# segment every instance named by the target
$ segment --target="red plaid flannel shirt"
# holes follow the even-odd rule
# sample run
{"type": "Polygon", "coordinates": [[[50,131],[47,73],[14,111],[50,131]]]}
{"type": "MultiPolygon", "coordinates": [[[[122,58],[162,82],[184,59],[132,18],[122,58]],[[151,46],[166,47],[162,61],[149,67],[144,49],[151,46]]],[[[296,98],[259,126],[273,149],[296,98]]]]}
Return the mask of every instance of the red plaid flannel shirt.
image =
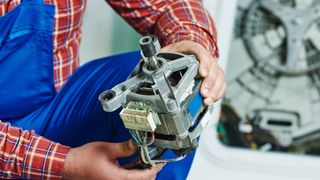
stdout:
{"type": "MultiPolygon", "coordinates": [[[[162,46],[175,42],[186,40],[191,40],[197,42],[210,51],[213,56],[217,56],[218,52],[216,42],[216,32],[214,24],[211,17],[204,8],[201,0],[106,0],[126,21],[140,33],[144,35],[149,34],[154,34],[158,36],[162,46]]],[[[0,178],[14,178],[21,177],[31,179],[60,179],[63,166],[69,147],[58,144],[36,135],[33,131],[24,131],[18,128],[13,127],[0,121],[0,178]]],[[[53,37],[54,41],[54,79],[56,89],[59,90],[69,77],[79,65],[79,46],[81,38],[81,30],[82,20],[86,4],[86,0],[44,0],[48,4],[52,4],[56,5],[56,9],[54,31],[53,37]]],[[[0,15],[4,15],[19,4],[21,0],[0,0],[0,15]]]]}

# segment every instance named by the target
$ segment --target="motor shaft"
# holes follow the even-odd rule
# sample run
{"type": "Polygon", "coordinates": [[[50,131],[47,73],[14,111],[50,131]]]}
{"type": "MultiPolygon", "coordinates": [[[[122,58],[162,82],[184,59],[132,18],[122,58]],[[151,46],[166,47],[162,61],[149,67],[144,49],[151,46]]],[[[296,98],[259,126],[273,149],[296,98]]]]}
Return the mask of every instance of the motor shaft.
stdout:
{"type": "Polygon", "coordinates": [[[160,45],[157,38],[155,36],[151,36],[151,35],[149,36],[145,36],[140,39],[140,45],[144,61],[147,63],[149,69],[152,70],[156,70],[160,68],[160,66],[159,64],[156,56],[158,52],[160,49],[160,45]]]}

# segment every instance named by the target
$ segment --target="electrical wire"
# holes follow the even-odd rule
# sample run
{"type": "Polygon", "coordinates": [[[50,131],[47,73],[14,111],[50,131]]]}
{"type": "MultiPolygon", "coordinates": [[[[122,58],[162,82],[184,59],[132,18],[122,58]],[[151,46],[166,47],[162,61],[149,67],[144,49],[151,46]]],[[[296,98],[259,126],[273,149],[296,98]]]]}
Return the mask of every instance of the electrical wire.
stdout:
{"type": "Polygon", "coordinates": [[[139,146],[141,146],[141,144],[139,140],[138,140],[136,136],[132,131],[133,130],[129,130],[130,133],[134,140],[137,144],[139,146]]]}
{"type": "Polygon", "coordinates": [[[141,147],[144,143],[139,130],[135,130],[134,133],[135,134],[137,138],[140,143],[141,147]]]}
{"type": "Polygon", "coordinates": [[[155,140],[154,135],[154,131],[153,133],[152,131],[151,136],[147,144],[148,146],[152,144],[153,144],[154,140],[155,140]]]}
{"type": "Polygon", "coordinates": [[[186,157],[186,155],[180,156],[176,158],[170,159],[155,160],[151,159],[150,155],[149,154],[148,146],[154,143],[155,137],[154,132],[152,132],[150,137],[148,140],[148,132],[144,132],[143,136],[141,137],[140,133],[137,129],[134,133],[132,130],[129,130],[129,131],[133,138],[140,148],[141,154],[141,158],[144,163],[149,164],[153,166],[158,163],[163,163],[180,161],[186,157]]]}

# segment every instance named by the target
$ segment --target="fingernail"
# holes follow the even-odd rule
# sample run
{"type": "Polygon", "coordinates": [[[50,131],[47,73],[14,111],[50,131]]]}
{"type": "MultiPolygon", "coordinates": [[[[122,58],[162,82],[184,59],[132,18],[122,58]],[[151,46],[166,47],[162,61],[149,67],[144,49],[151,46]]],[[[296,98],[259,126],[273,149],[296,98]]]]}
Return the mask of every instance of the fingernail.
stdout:
{"type": "Polygon", "coordinates": [[[209,70],[206,68],[204,68],[203,71],[203,75],[206,76],[208,75],[209,70]]]}
{"type": "Polygon", "coordinates": [[[203,96],[207,97],[209,94],[209,89],[208,88],[204,88],[202,92],[203,96]]]}
{"type": "Polygon", "coordinates": [[[206,98],[205,100],[205,104],[209,106],[212,105],[213,101],[212,98],[206,98]]]}

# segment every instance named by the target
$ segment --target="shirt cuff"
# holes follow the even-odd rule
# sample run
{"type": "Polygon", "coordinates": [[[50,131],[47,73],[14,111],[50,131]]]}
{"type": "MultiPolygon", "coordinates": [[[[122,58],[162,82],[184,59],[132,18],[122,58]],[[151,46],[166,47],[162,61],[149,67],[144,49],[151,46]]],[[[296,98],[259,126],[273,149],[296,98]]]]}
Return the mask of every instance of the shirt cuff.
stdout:
{"type": "Polygon", "coordinates": [[[66,157],[71,147],[64,146],[60,144],[51,141],[45,138],[35,135],[31,140],[26,150],[25,156],[23,160],[22,169],[22,174],[24,178],[31,179],[62,179],[62,172],[66,157]]]}
{"type": "Polygon", "coordinates": [[[207,33],[200,30],[201,31],[191,30],[181,30],[171,35],[167,38],[165,40],[163,43],[165,46],[173,43],[178,42],[185,40],[188,40],[199,43],[201,45],[211,53],[213,57],[219,57],[219,52],[217,44],[216,39],[211,36],[207,33]]]}

